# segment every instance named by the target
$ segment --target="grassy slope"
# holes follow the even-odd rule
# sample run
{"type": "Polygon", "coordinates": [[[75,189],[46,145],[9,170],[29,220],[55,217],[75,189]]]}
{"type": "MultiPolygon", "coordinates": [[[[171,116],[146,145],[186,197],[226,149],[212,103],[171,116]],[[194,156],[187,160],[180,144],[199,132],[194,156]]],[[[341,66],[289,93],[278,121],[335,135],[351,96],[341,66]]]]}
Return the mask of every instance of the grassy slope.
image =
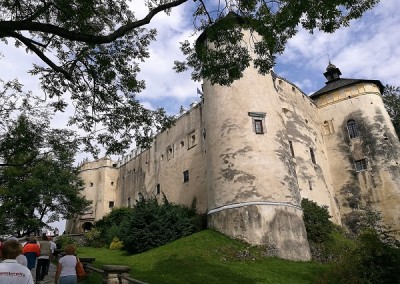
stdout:
{"type": "MultiPolygon", "coordinates": [[[[118,264],[132,267],[131,277],[153,284],[158,283],[242,283],[250,284],[255,283],[314,283],[316,277],[326,270],[328,266],[310,262],[294,262],[273,258],[262,257],[262,250],[255,248],[249,248],[247,244],[234,240],[211,230],[206,230],[176,241],[162,247],[154,249],[144,253],[130,256],[121,251],[114,251],[106,249],[79,248],[78,252],[80,257],[96,257],[94,265],[99,268],[105,264],[118,264]]],[[[93,276],[85,283],[100,283],[98,278],[93,276]]]]}

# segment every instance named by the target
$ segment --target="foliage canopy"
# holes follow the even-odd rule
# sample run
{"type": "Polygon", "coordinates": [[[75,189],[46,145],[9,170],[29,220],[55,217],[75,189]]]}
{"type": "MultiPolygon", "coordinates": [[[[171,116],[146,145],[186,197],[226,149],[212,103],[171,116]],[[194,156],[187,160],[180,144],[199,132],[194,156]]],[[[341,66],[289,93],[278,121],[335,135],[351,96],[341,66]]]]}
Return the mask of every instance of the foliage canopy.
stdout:
{"type": "Polygon", "coordinates": [[[67,130],[49,129],[49,121],[36,122],[31,120],[24,115],[20,115],[15,121],[9,122],[8,129],[0,138],[0,152],[3,163],[0,169],[0,231],[4,234],[11,234],[22,236],[38,231],[47,226],[46,222],[58,221],[60,217],[70,218],[75,214],[81,214],[90,203],[84,198],[79,196],[79,191],[83,189],[83,182],[78,176],[78,169],[73,166],[74,157],[77,146],[73,133],[67,130]]]}
{"type": "Polygon", "coordinates": [[[51,106],[56,111],[65,111],[68,105],[74,105],[75,111],[68,121],[88,133],[84,141],[87,150],[95,151],[93,144],[97,142],[104,145],[110,154],[121,152],[135,139],[137,144],[146,146],[151,140],[152,129],[160,130],[172,124],[172,119],[166,115],[163,109],[151,110],[144,108],[134,97],[145,88],[145,82],[138,78],[140,63],[149,57],[149,44],[156,39],[156,30],[145,28],[159,12],[168,12],[175,7],[183,5],[187,6],[189,22],[193,22],[193,31],[207,37],[207,41],[213,45],[213,49],[201,39],[195,47],[187,41],[182,43],[182,50],[188,59],[183,62],[176,62],[175,69],[180,72],[192,67],[194,79],[208,78],[213,83],[228,85],[242,76],[242,72],[253,61],[255,67],[262,73],[266,73],[274,64],[275,56],[283,51],[287,40],[296,34],[299,25],[310,31],[317,29],[327,32],[333,32],[340,27],[349,25],[350,21],[360,17],[367,10],[373,7],[380,0],[332,0],[328,1],[314,0],[233,1],[143,0],[149,11],[143,18],[136,18],[138,0],[131,3],[127,0],[52,0],[48,1],[34,0],[0,1],[0,39],[4,45],[14,43],[16,48],[23,48],[38,58],[29,73],[39,76],[44,95],[54,100],[51,106]],[[253,37],[253,42],[244,44],[238,23],[249,31],[258,33],[260,37],[253,37]],[[250,52],[254,52],[255,58],[250,57],[250,52]]]}
{"type": "Polygon", "coordinates": [[[382,95],[386,110],[387,110],[389,115],[391,119],[396,132],[397,136],[400,137],[400,87],[390,86],[391,85],[386,85],[384,91],[382,95]]]}

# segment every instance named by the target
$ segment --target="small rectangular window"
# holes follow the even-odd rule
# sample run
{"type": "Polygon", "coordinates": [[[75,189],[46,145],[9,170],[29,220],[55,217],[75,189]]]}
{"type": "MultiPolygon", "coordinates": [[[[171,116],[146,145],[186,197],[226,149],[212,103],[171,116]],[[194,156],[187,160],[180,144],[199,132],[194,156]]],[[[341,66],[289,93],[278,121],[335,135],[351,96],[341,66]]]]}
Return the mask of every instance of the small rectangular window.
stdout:
{"type": "Polygon", "coordinates": [[[183,176],[184,182],[183,180],[184,183],[189,182],[189,171],[187,170],[183,172],[183,176]]]}
{"type": "Polygon", "coordinates": [[[313,149],[311,147],[310,149],[310,153],[311,159],[314,165],[315,164],[316,164],[315,154],[313,149]]]}
{"type": "Polygon", "coordinates": [[[111,183],[111,186],[115,185],[114,184],[113,180],[111,183]]]}
{"type": "Polygon", "coordinates": [[[127,203],[128,207],[131,207],[131,198],[128,198],[128,205],[127,203]]]}
{"type": "Polygon", "coordinates": [[[363,159],[355,161],[355,163],[356,171],[358,172],[367,170],[367,163],[366,159],[363,159]]]}
{"type": "Polygon", "coordinates": [[[109,208],[113,208],[114,206],[114,201],[109,201],[109,208]]]}
{"type": "Polygon", "coordinates": [[[263,125],[262,120],[256,119],[254,120],[255,132],[257,134],[261,134],[265,133],[263,131],[263,125]]]}
{"type": "Polygon", "coordinates": [[[294,152],[293,145],[292,141],[289,141],[290,152],[291,152],[292,157],[294,157],[294,152]]]}
{"type": "Polygon", "coordinates": [[[160,184],[157,184],[156,187],[156,195],[160,195],[161,191],[160,190],[160,184]]]}
{"type": "Polygon", "coordinates": [[[90,186],[91,187],[95,186],[94,185],[91,181],[90,186]]]}

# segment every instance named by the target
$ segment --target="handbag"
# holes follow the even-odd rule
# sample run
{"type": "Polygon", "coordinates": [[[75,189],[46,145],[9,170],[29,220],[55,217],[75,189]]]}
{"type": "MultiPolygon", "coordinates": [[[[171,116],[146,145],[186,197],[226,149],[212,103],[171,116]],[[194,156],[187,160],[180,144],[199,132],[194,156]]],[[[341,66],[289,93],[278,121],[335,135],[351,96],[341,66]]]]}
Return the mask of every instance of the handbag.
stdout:
{"type": "Polygon", "coordinates": [[[86,276],[86,273],[84,269],[83,264],[78,260],[80,259],[76,258],[77,259],[76,268],[76,273],[78,278],[82,278],[86,276]]]}

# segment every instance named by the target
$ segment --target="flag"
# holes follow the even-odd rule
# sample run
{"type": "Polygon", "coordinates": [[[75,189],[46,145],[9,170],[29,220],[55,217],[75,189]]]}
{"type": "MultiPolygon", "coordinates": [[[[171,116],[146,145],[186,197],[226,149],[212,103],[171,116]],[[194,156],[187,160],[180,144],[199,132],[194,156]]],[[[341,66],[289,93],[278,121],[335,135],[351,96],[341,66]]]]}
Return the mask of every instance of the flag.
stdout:
{"type": "Polygon", "coordinates": [[[197,88],[197,89],[197,95],[201,95],[200,96],[204,94],[198,89],[200,88],[197,88]]]}

